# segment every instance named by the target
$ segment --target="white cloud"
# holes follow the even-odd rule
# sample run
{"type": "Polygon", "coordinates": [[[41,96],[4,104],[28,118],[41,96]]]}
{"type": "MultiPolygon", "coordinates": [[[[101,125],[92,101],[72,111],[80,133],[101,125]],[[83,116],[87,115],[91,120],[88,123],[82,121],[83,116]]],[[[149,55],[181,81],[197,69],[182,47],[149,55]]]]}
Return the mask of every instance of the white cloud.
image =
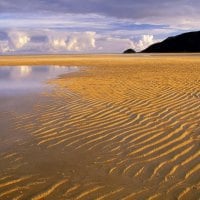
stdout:
{"type": "Polygon", "coordinates": [[[108,37],[103,36],[99,35],[97,40],[96,41],[96,50],[97,52],[114,53],[120,53],[124,51],[125,49],[130,48],[134,48],[134,42],[132,40],[128,39],[117,38],[108,36],[108,37]]]}
{"type": "Polygon", "coordinates": [[[19,49],[26,45],[30,40],[30,38],[27,33],[23,32],[13,31],[9,32],[8,34],[10,41],[10,42],[13,47],[13,48],[18,49],[19,49]]]}
{"type": "Polygon", "coordinates": [[[156,41],[153,35],[144,35],[141,37],[136,37],[132,39],[124,38],[120,38],[119,36],[111,35],[98,34],[94,32],[70,32],[51,30],[43,30],[39,31],[33,30],[29,31],[12,31],[7,32],[8,40],[0,41],[0,53],[4,54],[9,52],[18,53],[99,53],[122,53],[125,49],[132,48],[138,51],[142,50],[156,41]],[[38,38],[41,40],[35,40],[31,38],[38,38]]]}
{"type": "Polygon", "coordinates": [[[154,43],[155,43],[154,36],[152,35],[143,35],[141,39],[136,43],[135,49],[137,50],[141,50],[146,48],[150,45],[154,43]]]}
{"type": "Polygon", "coordinates": [[[144,35],[138,39],[132,39],[134,40],[128,39],[119,38],[111,37],[107,37],[99,36],[99,37],[96,42],[97,44],[97,51],[111,53],[120,53],[124,51],[125,49],[132,48],[136,50],[136,51],[140,51],[144,49],[150,45],[158,41],[156,40],[155,40],[153,35],[144,35]]]}
{"type": "Polygon", "coordinates": [[[22,52],[41,53],[41,52],[45,53],[52,52],[56,53],[63,52],[71,52],[92,51],[96,46],[95,41],[96,43],[96,33],[94,32],[66,32],[50,30],[33,31],[27,32],[29,31],[15,31],[11,30],[13,31],[8,31],[7,36],[8,34],[8,39],[6,40],[0,40],[0,53],[18,52],[18,53],[22,52]],[[36,42],[32,41],[31,38],[36,36],[41,36],[41,35],[48,39],[45,39],[47,40],[36,42]]]}
{"type": "Polygon", "coordinates": [[[1,41],[0,39],[0,53],[5,53],[9,51],[10,50],[9,43],[8,41],[1,41]]]}
{"type": "Polygon", "coordinates": [[[49,40],[50,49],[51,48],[58,51],[60,50],[75,51],[87,51],[95,48],[95,39],[96,33],[94,32],[73,32],[67,33],[63,32],[59,33],[51,32],[52,33],[47,33],[47,36],[49,40]]]}
{"type": "Polygon", "coordinates": [[[8,39],[6,40],[0,40],[0,53],[14,52],[23,48],[24,48],[24,46],[28,44],[30,40],[30,38],[26,32],[16,31],[10,31],[6,34],[8,35],[8,39]]]}

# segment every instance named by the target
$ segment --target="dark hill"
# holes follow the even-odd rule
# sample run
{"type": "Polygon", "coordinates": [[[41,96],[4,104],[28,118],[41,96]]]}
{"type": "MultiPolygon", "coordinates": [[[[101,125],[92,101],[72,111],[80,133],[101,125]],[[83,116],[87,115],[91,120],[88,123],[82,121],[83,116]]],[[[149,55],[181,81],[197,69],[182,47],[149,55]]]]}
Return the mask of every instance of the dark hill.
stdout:
{"type": "Polygon", "coordinates": [[[190,32],[179,35],[172,37],[170,37],[163,41],[159,43],[156,43],[150,46],[141,52],[144,53],[174,53],[193,52],[200,52],[200,31],[196,31],[198,32],[190,32]]]}
{"type": "Polygon", "coordinates": [[[128,49],[126,50],[122,53],[127,54],[135,53],[137,52],[133,49],[128,49]]]}

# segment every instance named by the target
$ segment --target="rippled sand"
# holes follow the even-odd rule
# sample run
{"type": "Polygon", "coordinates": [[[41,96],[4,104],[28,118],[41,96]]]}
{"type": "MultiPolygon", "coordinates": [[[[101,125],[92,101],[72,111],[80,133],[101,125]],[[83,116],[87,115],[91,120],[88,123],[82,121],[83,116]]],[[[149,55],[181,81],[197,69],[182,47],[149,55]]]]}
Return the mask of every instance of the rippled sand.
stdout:
{"type": "MultiPolygon", "coordinates": [[[[15,64],[52,64],[86,66],[81,68],[80,72],[65,75],[48,83],[56,86],[52,93],[40,94],[28,111],[6,110],[0,113],[1,140],[0,147],[0,199],[32,199],[36,200],[43,199],[64,199],[132,200],[181,199],[179,200],[198,199],[200,195],[200,147],[199,143],[200,123],[200,55],[133,56],[96,56],[50,56],[26,57],[22,59],[18,57],[0,57],[0,64],[4,65],[15,64]]],[[[22,101],[22,107],[27,103],[22,101]]]]}

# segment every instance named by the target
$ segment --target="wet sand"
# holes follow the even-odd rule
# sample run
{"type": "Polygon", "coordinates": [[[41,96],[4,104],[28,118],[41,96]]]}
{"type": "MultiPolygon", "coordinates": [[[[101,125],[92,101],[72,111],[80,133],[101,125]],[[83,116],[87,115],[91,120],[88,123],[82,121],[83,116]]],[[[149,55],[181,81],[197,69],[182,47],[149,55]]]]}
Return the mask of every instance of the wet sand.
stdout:
{"type": "MultiPolygon", "coordinates": [[[[200,123],[200,54],[190,55],[157,55],[147,56],[113,55],[43,56],[0,57],[0,65],[40,65],[47,64],[53,65],[80,66],[80,71],[62,76],[54,80],[49,81],[49,84],[57,86],[50,93],[40,94],[30,101],[26,96],[22,106],[29,105],[30,109],[4,109],[0,114],[1,139],[0,146],[0,199],[70,199],[127,200],[186,199],[198,199],[200,195],[200,147],[199,143],[200,123]]],[[[6,100],[1,98],[0,104],[6,100]]]]}

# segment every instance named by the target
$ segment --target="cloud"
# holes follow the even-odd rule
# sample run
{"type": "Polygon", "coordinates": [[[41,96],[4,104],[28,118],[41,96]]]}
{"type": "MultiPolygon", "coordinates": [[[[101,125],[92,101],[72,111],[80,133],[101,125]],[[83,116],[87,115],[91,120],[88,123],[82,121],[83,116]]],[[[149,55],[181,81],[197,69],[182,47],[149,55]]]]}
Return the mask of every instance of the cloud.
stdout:
{"type": "Polygon", "coordinates": [[[150,45],[156,42],[154,39],[154,36],[152,35],[143,35],[142,37],[138,42],[135,48],[135,49],[139,50],[137,49],[141,50],[146,48],[150,45]]]}
{"type": "Polygon", "coordinates": [[[8,38],[8,36],[6,32],[4,31],[0,31],[0,41],[3,40],[7,40],[8,38]]]}
{"type": "Polygon", "coordinates": [[[96,32],[67,32],[51,30],[31,31],[19,31],[17,30],[13,31],[13,30],[7,32],[7,40],[0,40],[0,53],[10,53],[14,52],[18,53],[23,52],[37,53],[39,52],[48,53],[55,52],[53,53],[60,52],[86,52],[95,49],[96,36],[96,32]]]}
{"type": "Polygon", "coordinates": [[[200,14],[199,10],[200,4],[200,0],[169,0],[165,1],[155,0],[125,0],[121,1],[117,0],[89,0],[85,1],[81,0],[18,0],[17,3],[13,0],[0,0],[0,52],[3,53],[46,53],[51,52],[55,53],[76,52],[120,52],[127,48],[133,48],[139,51],[145,48],[151,44],[166,38],[166,37],[176,35],[188,31],[198,30],[200,26],[200,14]]]}
{"type": "Polygon", "coordinates": [[[4,35],[3,39],[0,40],[0,52],[3,52],[1,53],[16,51],[18,49],[20,49],[24,47],[30,40],[30,38],[27,33],[23,32],[13,31],[11,31],[7,33],[4,33],[4,35]]]}
{"type": "Polygon", "coordinates": [[[200,12],[199,14],[200,0],[176,0],[178,1],[170,0],[165,1],[155,0],[125,0],[121,1],[115,0],[89,0],[85,1],[81,0],[40,0],[18,0],[17,3],[13,0],[0,0],[0,13],[5,15],[4,19],[6,18],[8,13],[11,14],[18,13],[29,14],[38,18],[38,14],[40,16],[48,14],[53,16],[61,14],[62,15],[67,13],[74,14],[95,14],[112,17],[120,19],[130,19],[136,22],[156,24],[167,24],[171,26],[175,25],[181,27],[191,27],[199,25],[200,12]]]}
{"type": "Polygon", "coordinates": [[[10,45],[15,49],[19,49],[26,45],[30,40],[30,37],[26,34],[28,33],[22,32],[20,32],[12,31],[8,33],[9,41],[10,41],[10,45]]]}
{"type": "Polygon", "coordinates": [[[99,37],[96,42],[97,46],[96,51],[98,52],[115,53],[120,53],[126,49],[129,48],[134,48],[134,43],[133,41],[129,39],[117,38],[111,37],[99,36],[99,37]]]}
{"type": "Polygon", "coordinates": [[[47,36],[43,35],[33,35],[30,39],[31,42],[35,43],[39,43],[46,42],[48,40],[47,36]]]}
{"type": "Polygon", "coordinates": [[[10,51],[9,42],[8,41],[4,41],[0,40],[0,53],[2,54],[6,53],[10,51]]]}
{"type": "Polygon", "coordinates": [[[70,51],[88,51],[94,48],[95,48],[95,32],[73,32],[67,33],[63,32],[59,33],[60,32],[54,33],[56,32],[51,32],[51,33],[47,35],[49,44],[51,48],[51,49],[59,51],[63,50],[70,51]]]}
{"type": "Polygon", "coordinates": [[[156,41],[152,35],[145,35],[129,39],[113,35],[98,34],[95,32],[69,32],[57,30],[33,30],[8,30],[4,39],[5,40],[0,40],[0,54],[19,53],[120,53],[128,48],[133,48],[138,51],[139,51],[145,48],[149,45],[156,41]]]}

